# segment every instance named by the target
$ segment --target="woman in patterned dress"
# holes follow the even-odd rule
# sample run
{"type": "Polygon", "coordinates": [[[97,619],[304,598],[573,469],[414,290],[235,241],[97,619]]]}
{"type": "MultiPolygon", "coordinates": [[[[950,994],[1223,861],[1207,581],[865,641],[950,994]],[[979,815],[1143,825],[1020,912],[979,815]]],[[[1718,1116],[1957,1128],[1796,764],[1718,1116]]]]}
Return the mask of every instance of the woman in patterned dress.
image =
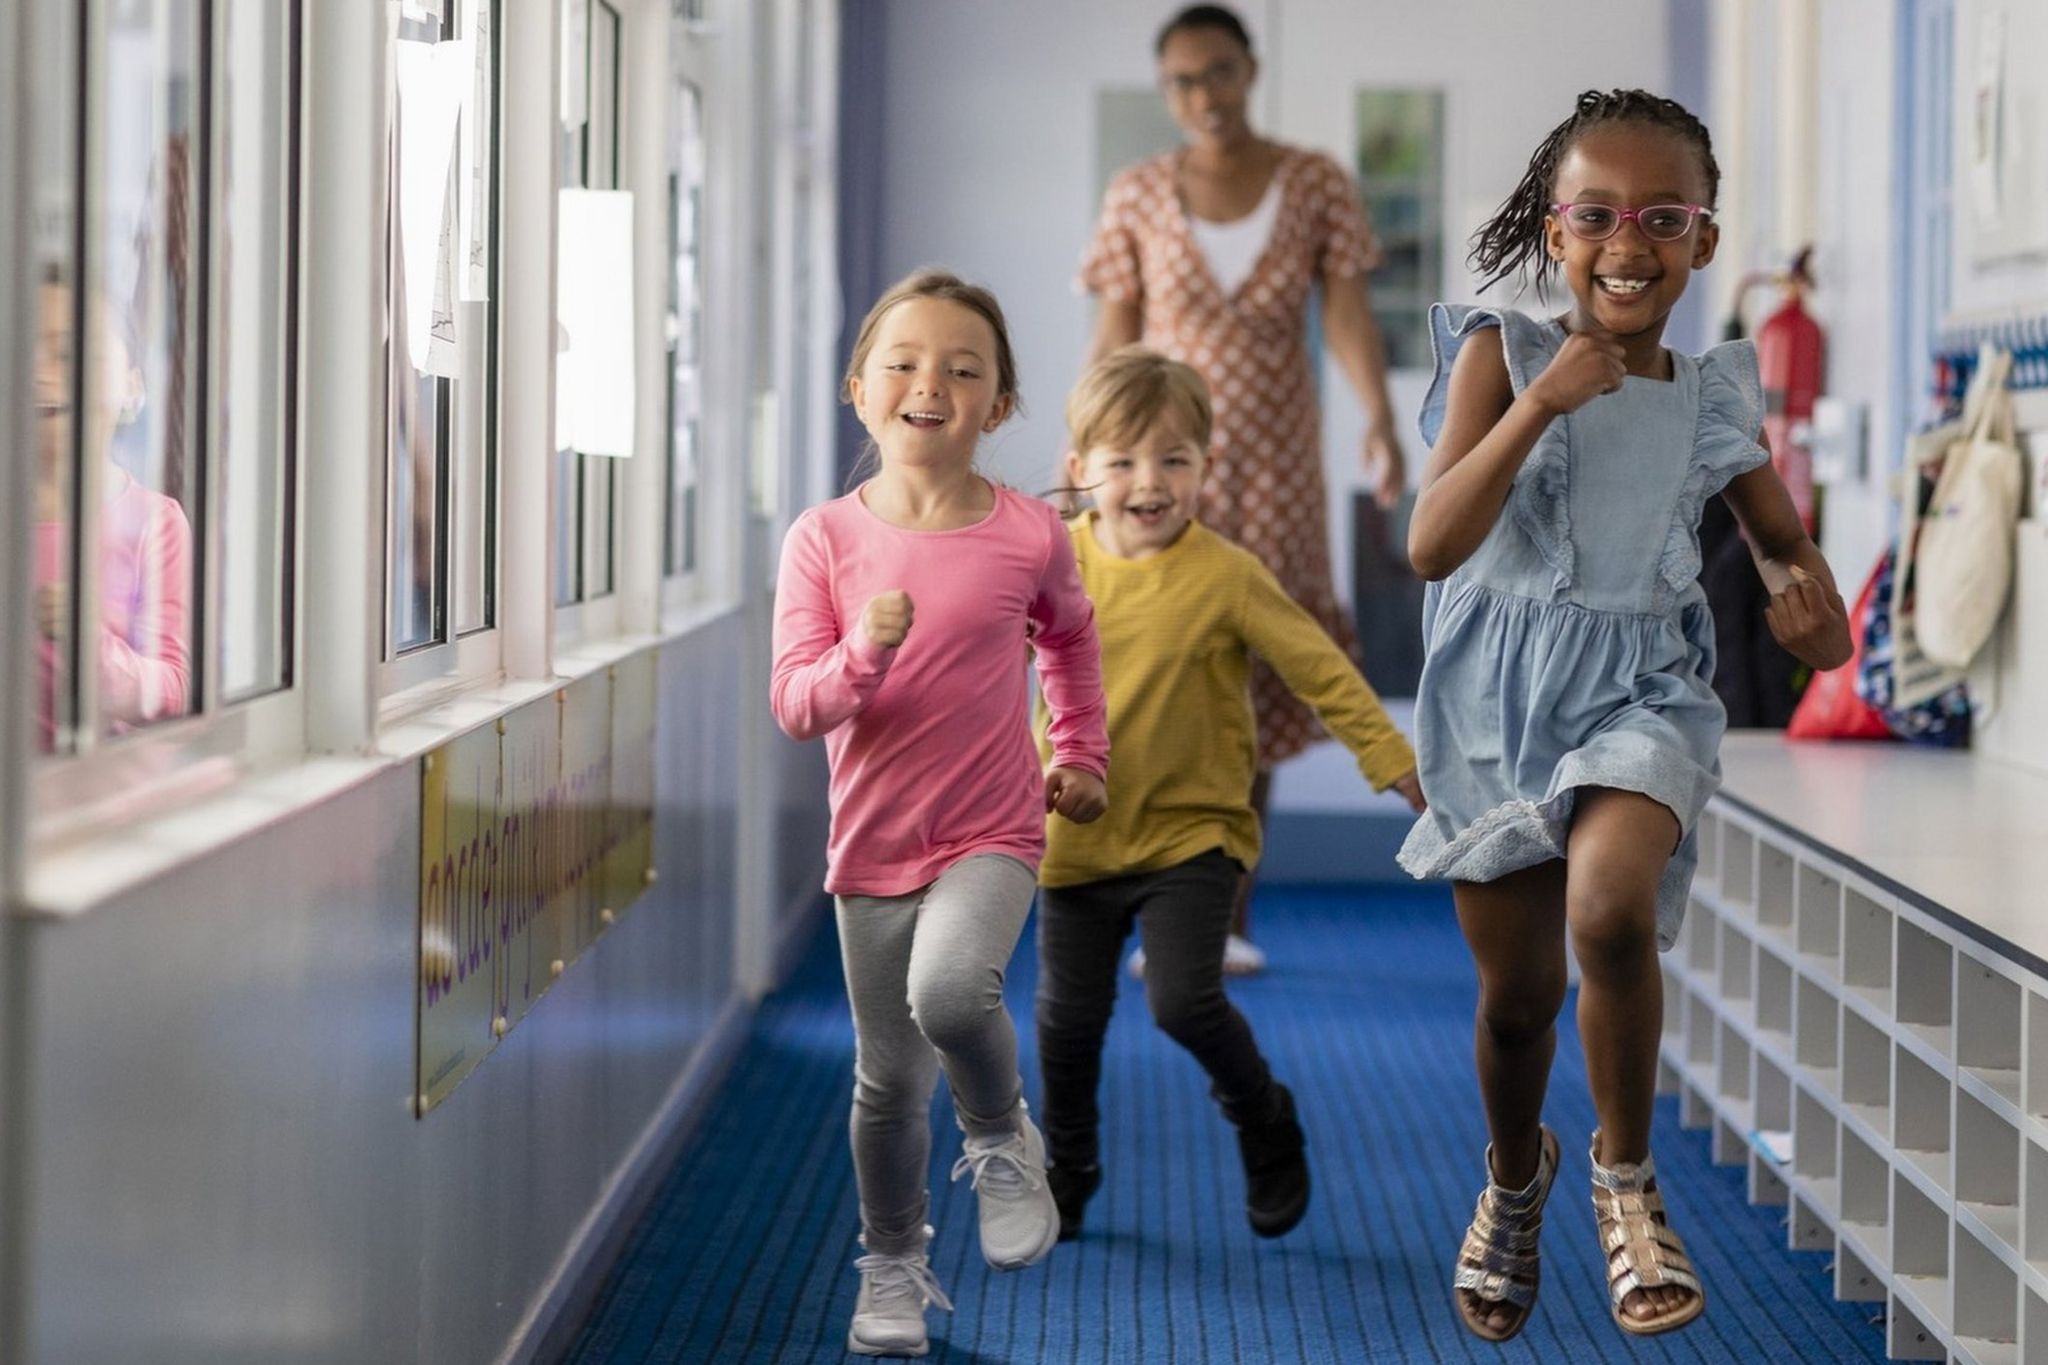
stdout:
{"type": "MultiPolygon", "coordinates": [[[[1391,506],[1405,486],[1404,461],[1386,388],[1384,346],[1370,307],[1365,274],[1378,263],[1378,248],[1345,171],[1329,156],[1261,138],[1247,125],[1246,104],[1258,70],[1247,32],[1231,10],[1196,4],[1168,21],[1156,42],[1161,88],[1187,145],[1120,171],[1106,193],[1100,222],[1081,266],[1080,283],[1101,301],[1088,364],[1118,346],[1139,340],[1197,368],[1209,386],[1216,421],[1200,520],[1257,555],[1345,649],[1356,655],[1355,634],[1338,604],[1330,566],[1317,387],[1305,340],[1309,291],[1320,284],[1324,343],[1364,403],[1369,419],[1364,455],[1381,506],[1391,506]]],[[[1262,664],[1251,681],[1259,726],[1259,772],[1251,797],[1262,821],[1272,768],[1322,736],[1313,714],[1262,664]]],[[[1264,956],[1245,939],[1251,878],[1242,881],[1225,969],[1240,973],[1260,970],[1264,956]]]]}

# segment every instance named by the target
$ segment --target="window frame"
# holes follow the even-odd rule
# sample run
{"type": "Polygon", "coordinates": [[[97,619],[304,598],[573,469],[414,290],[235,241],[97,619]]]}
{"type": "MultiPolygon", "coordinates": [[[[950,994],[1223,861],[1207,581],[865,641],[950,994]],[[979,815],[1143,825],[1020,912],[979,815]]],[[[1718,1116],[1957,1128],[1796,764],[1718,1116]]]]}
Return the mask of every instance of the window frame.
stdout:
{"type": "MultiPolygon", "coordinates": [[[[304,752],[303,617],[299,602],[305,354],[304,263],[307,236],[304,212],[308,90],[304,62],[310,0],[286,0],[281,7],[284,211],[278,377],[283,384],[280,555],[279,682],[228,701],[222,695],[219,573],[223,530],[215,411],[220,338],[215,319],[224,183],[217,171],[230,121],[217,117],[230,26],[216,0],[196,7],[195,145],[204,149],[193,169],[192,286],[188,302],[188,438],[195,453],[191,639],[193,703],[190,712],[119,735],[104,734],[97,705],[97,605],[89,588],[97,556],[98,520],[78,513],[97,502],[98,479],[84,458],[82,429],[72,437],[71,638],[65,642],[74,705],[53,752],[29,754],[27,835],[34,849],[57,846],[149,811],[221,791],[243,776],[304,752]]],[[[68,178],[73,222],[61,255],[39,249],[33,279],[54,267],[73,285],[74,326],[83,318],[96,249],[92,241],[104,174],[97,93],[106,81],[106,9],[89,3],[75,8],[68,23],[74,98],[63,108],[34,111],[60,128],[61,149],[44,168],[68,178]]],[[[83,403],[87,346],[74,350],[73,403],[83,403]]]]}
{"type": "MultiPolygon", "coordinates": [[[[550,580],[555,642],[562,648],[618,636],[624,623],[620,604],[630,577],[621,511],[631,496],[633,460],[585,453],[572,448],[555,448],[551,472],[556,479],[556,513],[568,516],[569,541],[551,545],[557,567],[568,567],[569,596],[555,596],[553,575],[550,580]],[[589,538],[593,524],[592,497],[601,493],[610,502],[605,512],[605,561],[596,564],[589,538]],[[592,591],[589,580],[595,568],[609,577],[602,590],[592,591]],[[573,476],[563,480],[564,468],[573,469],[573,476]]],[[[572,183],[566,175],[557,177],[563,188],[632,189],[627,153],[627,11],[612,0],[587,0],[583,43],[585,108],[583,124],[576,134],[578,174],[572,183]],[[593,176],[592,155],[598,117],[598,28],[602,13],[615,27],[610,49],[609,107],[610,163],[602,176],[593,176]]]]}
{"type": "MultiPolygon", "coordinates": [[[[705,161],[702,208],[698,221],[703,347],[698,374],[703,396],[700,408],[694,566],[690,572],[670,576],[657,558],[658,617],[663,631],[678,634],[703,617],[738,605],[743,591],[740,557],[746,539],[748,455],[753,419],[750,385],[749,292],[735,283],[747,279],[746,228],[752,216],[746,170],[753,155],[764,150],[752,143],[753,122],[738,99],[742,92],[727,47],[730,32],[707,0],[698,0],[693,12],[672,17],[664,102],[673,98],[677,83],[693,84],[699,95],[705,161]]],[[[668,233],[663,234],[663,272],[673,269],[668,233]]],[[[667,529],[665,516],[657,535],[657,556],[667,529]]],[[[670,491],[665,476],[659,483],[664,507],[670,491]]]]}
{"type": "MultiPolygon", "coordinates": [[[[393,640],[392,577],[396,569],[393,489],[399,467],[393,437],[395,418],[391,379],[401,366],[386,355],[384,367],[384,471],[377,508],[383,535],[376,615],[382,626],[377,655],[377,713],[382,726],[440,704],[457,691],[498,682],[504,676],[503,457],[502,409],[504,256],[503,189],[504,0],[475,0],[490,9],[490,164],[487,199],[491,248],[489,300],[483,301],[482,432],[484,505],[480,521],[486,566],[482,588],[485,624],[464,630],[458,617],[464,579],[470,568],[457,553],[457,481],[456,418],[461,405],[452,378],[436,377],[434,559],[437,616],[431,640],[398,649],[393,640]]],[[[455,0],[446,0],[437,42],[461,37],[457,17],[466,7],[455,0]]],[[[383,253],[385,308],[397,278],[390,267],[397,245],[394,228],[383,253]]],[[[394,200],[387,221],[395,225],[398,208],[394,200]]],[[[420,378],[405,361],[405,370],[417,382],[420,378]]],[[[395,47],[395,29],[386,48],[395,47]]]]}

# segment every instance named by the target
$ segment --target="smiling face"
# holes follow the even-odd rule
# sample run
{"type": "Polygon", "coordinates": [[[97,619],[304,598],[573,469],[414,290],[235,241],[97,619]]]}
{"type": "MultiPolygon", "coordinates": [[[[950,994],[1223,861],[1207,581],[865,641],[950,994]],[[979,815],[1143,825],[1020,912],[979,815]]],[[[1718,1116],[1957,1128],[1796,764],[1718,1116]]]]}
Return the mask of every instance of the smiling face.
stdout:
{"type": "Polygon", "coordinates": [[[1159,79],[1169,112],[1189,140],[1227,147],[1251,136],[1246,112],[1250,89],[1258,71],[1252,54],[1231,34],[1215,27],[1187,27],[1169,34],[1158,59],[1159,79]]]}
{"type": "MultiPolygon", "coordinates": [[[[1547,251],[1560,266],[1574,298],[1573,329],[1600,328],[1622,336],[1660,337],[1665,321],[1686,287],[1691,272],[1711,262],[1718,242],[1718,227],[1702,215],[1675,241],[1658,241],[1646,235],[1635,220],[1624,222],[1604,240],[1590,241],[1574,235],[1554,211],[1545,221],[1547,251]]],[[[1577,138],[1561,161],[1553,188],[1553,201],[1564,204],[1599,204],[1623,211],[1658,205],[1707,203],[1710,191],[1697,152],[1677,133],[1657,126],[1620,122],[1598,125],[1577,138]]]]}
{"type": "Polygon", "coordinates": [[[1002,423],[1012,406],[1012,396],[999,392],[997,339],[992,324],[971,308],[945,299],[914,297],[893,305],[877,324],[872,345],[857,375],[848,380],[848,392],[859,418],[876,443],[885,466],[939,469],[970,466],[978,439],[1002,423]]]}
{"type": "Polygon", "coordinates": [[[1176,422],[1162,416],[1134,439],[1068,456],[1068,474],[1075,485],[1089,490],[1097,510],[1097,539],[1104,549],[1121,558],[1141,559],[1174,545],[1194,517],[1203,473],[1204,451],[1176,422]]]}

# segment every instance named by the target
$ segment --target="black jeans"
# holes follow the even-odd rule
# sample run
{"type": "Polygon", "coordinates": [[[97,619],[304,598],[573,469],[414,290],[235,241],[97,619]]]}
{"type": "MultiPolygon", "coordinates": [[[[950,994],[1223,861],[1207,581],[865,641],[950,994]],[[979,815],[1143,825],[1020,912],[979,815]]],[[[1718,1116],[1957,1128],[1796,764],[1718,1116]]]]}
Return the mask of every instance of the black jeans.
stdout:
{"type": "Polygon", "coordinates": [[[1042,1123],[1053,1164],[1083,1167],[1097,1163],[1101,1053],[1115,1001],[1122,950],[1135,921],[1144,950],[1147,1001],[1157,1025],[1189,1051],[1212,1078],[1212,1094],[1234,1124],[1266,1119],[1273,1103],[1272,1076],[1247,1023],[1224,994],[1222,962],[1241,865],[1218,849],[1170,868],[1041,891],[1037,933],[1040,962],[1036,1017],[1043,1082],[1042,1123]]]}

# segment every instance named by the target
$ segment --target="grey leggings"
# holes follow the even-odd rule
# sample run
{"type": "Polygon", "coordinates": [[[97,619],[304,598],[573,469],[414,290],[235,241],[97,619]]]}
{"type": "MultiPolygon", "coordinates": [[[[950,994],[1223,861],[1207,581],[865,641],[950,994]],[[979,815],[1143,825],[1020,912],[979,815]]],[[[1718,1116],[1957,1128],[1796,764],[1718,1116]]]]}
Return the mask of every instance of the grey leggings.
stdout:
{"type": "Polygon", "coordinates": [[[1015,1030],[1001,997],[1005,973],[1028,915],[1036,877],[1024,863],[1004,855],[977,855],[955,863],[925,888],[897,897],[838,896],[837,919],[845,978],[856,1032],[855,1081],[850,1136],[866,1244],[870,1251],[895,1252],[918,1246],[927,1210],[927,1171],[931,1152],[930,1103],[941,1066],[947,1075],[960,1125],[972,1137],[1014,1132],[1021,1090],[1015,1030]]]}

